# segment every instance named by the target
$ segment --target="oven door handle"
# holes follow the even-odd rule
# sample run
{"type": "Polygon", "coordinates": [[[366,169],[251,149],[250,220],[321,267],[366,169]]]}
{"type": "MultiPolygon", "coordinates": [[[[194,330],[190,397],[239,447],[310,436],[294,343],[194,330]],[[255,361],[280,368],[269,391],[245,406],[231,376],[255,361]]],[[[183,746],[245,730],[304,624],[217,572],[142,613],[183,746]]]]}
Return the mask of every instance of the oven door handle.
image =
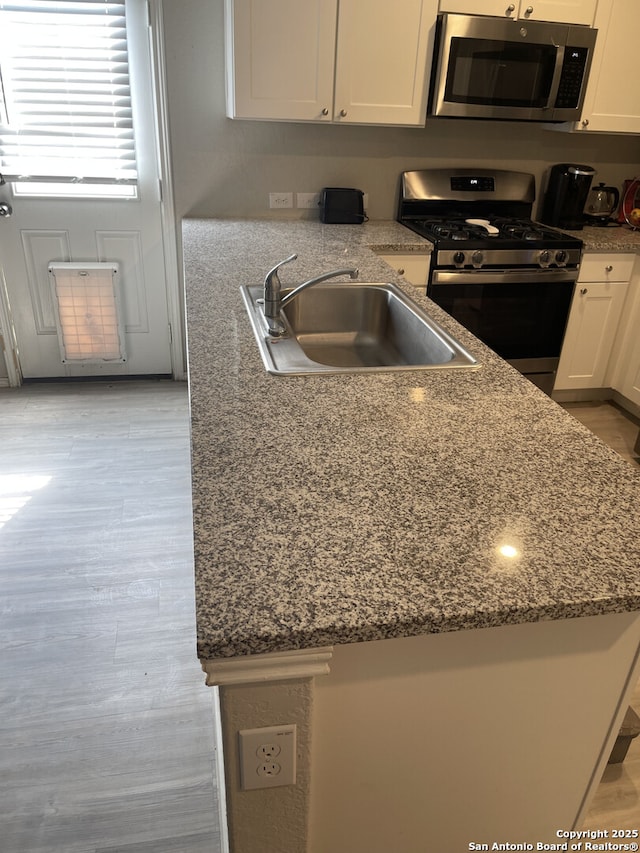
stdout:
{"type": "Polygon", "coordinates": [[[507,270],[503,269],[485,270],[433,270],[431,284],[492,284],[515,283],[532,284],[539,283],[576,281],[579,272],[575,269],[547,269],[536,268],[523,270],[507,270]]]}

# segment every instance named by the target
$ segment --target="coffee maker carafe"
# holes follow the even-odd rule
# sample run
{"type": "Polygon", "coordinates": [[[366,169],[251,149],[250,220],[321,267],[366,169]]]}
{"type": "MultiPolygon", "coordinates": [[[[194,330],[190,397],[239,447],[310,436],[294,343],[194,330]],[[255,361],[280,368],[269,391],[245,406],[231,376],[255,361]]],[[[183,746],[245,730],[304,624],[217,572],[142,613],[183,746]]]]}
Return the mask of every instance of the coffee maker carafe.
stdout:
{"type": "Polygon", "coordinates": [[[592,166],[573,164],[556,164],[550,170],[540,218],[541,222],[555,227],[581,231],[584,226],[584,210],[591,184],[595,171],[592,166]]]}

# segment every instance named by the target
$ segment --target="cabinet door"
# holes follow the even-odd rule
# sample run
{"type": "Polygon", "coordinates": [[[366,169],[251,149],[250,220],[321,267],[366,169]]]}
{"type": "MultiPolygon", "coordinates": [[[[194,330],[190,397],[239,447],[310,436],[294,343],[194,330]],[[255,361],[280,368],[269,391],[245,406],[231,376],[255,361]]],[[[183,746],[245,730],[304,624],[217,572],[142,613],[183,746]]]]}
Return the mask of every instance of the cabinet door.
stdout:
{"type": "Polygon", "coordinates": [[[594,26],[599,30],[581,118],[574,129],[607,132],[615,132],[633,134],[640,133],[640,88],[636,81],[636,61],[640,28],[640,3],[635,0],[599,0],[594,26]]]}
{"type": "Polygon", "coordinates": [[[593,25],[597,0],[512,0],[482,0],[478,2],[474,0],[440,0],[439,10],[443,12],[453,12],[464,14],[487,15],[506,18],[514,18],[518,17],[531,20],[538,20],[576,24],[593,25]]]}
{"type": "Polygon", "coordinates": [[[391,11],[388,0],[340,0],[339,9],[334,110],[333,120],[345,123],[383,124],[421,126],[425,125],[431,53],[437,13],[437,0],[396,0],[391,11]]]}
{"type": "Polygon", "coordinates": [[[640,257],[637,271],[630,283],[619,331],[612,356],[612,362],[608,384],[630,401],[640,407],[640,257]]]}
{"type": "Polygon", "coordinates": [[[555,382],[554,390],[602,388],[611,351],[621,314],[628,283],[623,281],[610,282],[577,282],[555,382]]]}
{"type": "Polygon", "coordinates": [[[486,15],[498,17],[517,17],[518,0],[511,2],[511,0],[440,0],[439,5],[439,11],[446,12],[474,15],[486,15]]]}
{"type": "Polygon", "coordinates": [[[225,21],[227,78],[227,115],[234,118],[331,121],[332,115],[337,0],[244,0],[225,0],[225,21]]]}
{"type": "Polygon", "coordinates": [[[594,22],[597,0],[521,0],[519,7],[519,16],[524,19],[566,23],[592,26],[594,22]]]}
{"type": "Polygon", "coordinates": [[[622,383],[616,389],[625,397],[640,407],[640,335],[635,348],[629,354],[629,362],[626,373],[624,374],[622,383]]]}

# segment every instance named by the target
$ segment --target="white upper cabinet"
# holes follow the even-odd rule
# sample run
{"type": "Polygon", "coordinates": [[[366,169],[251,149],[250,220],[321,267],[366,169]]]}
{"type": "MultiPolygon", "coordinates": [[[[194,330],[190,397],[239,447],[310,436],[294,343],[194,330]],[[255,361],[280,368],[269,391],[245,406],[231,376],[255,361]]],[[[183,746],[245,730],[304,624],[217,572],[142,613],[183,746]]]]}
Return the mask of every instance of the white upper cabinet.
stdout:
{"type": "Polygon", "coordinates": [[[437,0],[395,0],[392,15],[387,0],[292,0],[226,0],[227,115],[236,118],[424,126],[437,4],[437,0]]]}
{"type": "Polygon", "coordinates": [[[227,116],[235,118],[306,120],[331,120],[332,114],[337,0],[225,0],[225,24],[227,95],[227,116]]]}
{"type": "Polygon", "coordinates": [[[599,30],[581,118],[575,125],[570,125],[569,129],[585,131],[636,134],[640,133],[640,88],[636,80],[637,75],[636,66],[640,28],[640,2],[636,0],[599,0],[594,26],[599,30]]]}
{"type": "Polygon", "coordinates": [[[514,0],[510,2],[506,0],[440,0],[439,11],[475,15],[486,15],[507,18],[559,22],[592,26],[594,22],[597,0],[514,0]]]}
{"type": "Polygon", "coordinates": [[[340,0],[338,24],[334,109],[334,120],[349,123],[405,125],[425,125],[433,36],[437,14],[437,0],[395,0],[391,13],[388,0],[340,0]]]}

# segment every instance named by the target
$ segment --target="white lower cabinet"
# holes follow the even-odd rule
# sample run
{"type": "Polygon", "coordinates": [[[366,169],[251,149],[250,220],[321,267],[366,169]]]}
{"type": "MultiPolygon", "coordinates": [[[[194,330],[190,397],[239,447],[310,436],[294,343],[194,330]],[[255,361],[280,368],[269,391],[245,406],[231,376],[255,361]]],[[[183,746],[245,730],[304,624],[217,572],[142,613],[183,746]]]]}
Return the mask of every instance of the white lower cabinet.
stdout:
{"type": "Polygon", "coordinates": [[[555,383],[554,391],[577,389],[595,389],[605,387],[610,360],[635,260],[635,255],[592,254],[584,257],[575,289],[555,383]]]}
{"type": "Polygon", "coordinates": [[[640,407],[640,255],[636,262],[636,268],[629,287],[623,310],[623,316],[612,356],[611,365],[607,383],[627,400],[640,407]]]}
{"type": "Polygon", "coordinates": [[[622,374],[621,382],[613,388],[623,396],[640,408],[640,335],[639,333],[640,327],[636,326],[637,339],[635,349],[629,352],[629,359],[626,365],[626,371],[622,374]]]}
{"type": "Polygon", "coordinates": [[[378,254],[377,255],[410,283],[419,287],[426,288],[429,273],[430,261],[430,255],[426,255],[417,253],[409,253],[405,254],[398,253],[378,254]]]}

